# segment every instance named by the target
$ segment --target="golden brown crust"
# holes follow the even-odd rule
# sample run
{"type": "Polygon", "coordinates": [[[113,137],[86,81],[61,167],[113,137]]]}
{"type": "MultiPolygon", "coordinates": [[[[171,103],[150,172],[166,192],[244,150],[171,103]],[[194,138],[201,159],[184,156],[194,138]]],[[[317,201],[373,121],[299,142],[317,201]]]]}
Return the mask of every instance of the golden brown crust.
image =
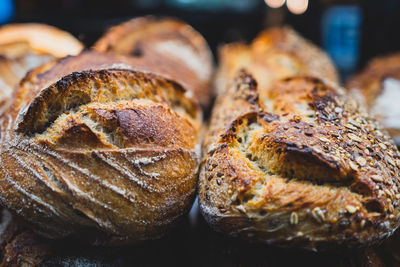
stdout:
{"type": "MultiPolygon", "coordinates": [[[[20,88],[18,92],[18,100],[24,103],[31,101],[32,97],[36,95],[43,88],[59,80],[63,77],[74,72],[81,72],[86,70],[117,69],[130,69],[153,74],[167,78],[168,76],[164,75],[163,71],[159,69],[156,62],[148,61],[147,58],[139,58],[129,57],[108,53],[104,53],[88,50],[80,53],[79,55],[66,57],[49,63],[33,70],[22,80],[20,88]]],[[[185,97],[193,100],[194,98],[191,93],[186,90],[185,93],[185,97]]],[[[181,88],[181,86],[177,84],[177,88],[181,88]]]]}
{"type": "Polygon", "coordinates": [[[6,102],[10,99],[14,89],[27,72],[45,63],[49,62],[58,57],[62,57],[70,54],[73,55],[77,54],[83,49],[83,45],[76,39],[68,33],[51,26],[40,24],[27,23],[25,24],[11,24],[0,27],[0,114],[4,111],[6,102]]]}
{"type": "Polygon", "coordinates": [[[223,106],[213,112],[210,128],[211,141],[206,145],[207,154],[201,167],[199,191],[200,206],[207,221],[217,230],[232,235],[282,246],[300,247],[313,250],[343,247],[360,247],[375,243],[391,234],[399,226],[399,179],[400,155],[391,140],[374,120],[359,110],[355,102],[347,99],[339,88],[332,87],[315,78],[303,77],[287,78],[276,83],[268,90],[257,91],[251,76],[242,72],[224,95],[218,96],[224,100],[223,106]],[[224,121],[224,131],[220,126],[216,121],[224,121]],[[215,138],[215,131],[224,133],[215,138]],[[241,88],[248,92],[236,94],[241,88]],[[235,118],[230,117],[230,112],[235,112],[235,118]],[[249,103],[237,105],[238,101],[249,103]]]}
{"type": "Polygon", "coordinates": [[[210,83],[213,72],[213,64],[212,55],[205,40],[200,34],[187,24],[175,19],[163,19],[149,16],[145,17],[136,18],[111,28],[103,37],[98,40],[94,46],[94,50],[102,52],[111,52],[134,57],[148,63],[152,70],[180,83],[191,92],[203,107],[208,107],[211,98],[210,83]]]}
{"type": "Polygon", "coordinates": [[[88,228],[95,229],[109,236],[110,242],[129,242],[160,237],[189,209],[194,196],[199,157],[199,131],[201,120],[201,114],[196,104],[185,96],[186,92],[179,84],[150,73],[124,69],[112,69],[104,57],[95,58],[99,53],[90,53],[68,58],[41,67],[31,72],[17,89],[10,107],[1,119],[0,192],[2,204],[15,214],[28,221],[35,231],[52,238],[62,237],[88,228]],[[86,70],[91,61],[94,70],[86,70]],[[100,61],[106,64],[101,71],[100,61]],[[79,71],[65,76],[69,71],[79,71]]]}
{"type": "MultiPolygon", "coordinates": [[[[397,145],[400,145],[400,119],[396,119],[398,115],[397,107],[392,107],[393,103],[390,99],[398,99],[397,95],[388,96],[388,97],[381,100],[379,98],[385,93],[385,81],[389,79],[400,80],[400,54],[394,54],[375,58],[357,75],[351,78],[346,84],[346,88],[348,88],[351,94],[359,98],[360,101],[363,102],[370,112],[374,114],[383,125],[395,141],[397,145]]],[[[398,84],[396,90],[400,90],[400,89],[398,84]]]]}
{"type": "Polygon", "coordinates": [[[0,54],[5,55],[9,58],[18,58],[32,52],[36,54],[45,54],[52,55],[59,58],[69,55],[77,55],[83,48],[83,44],[70,34],[69,33],[48,25],[35,23],[26,23],[22,24],[10,24],[0,27],[0,54]]]}
{"type": "Polygon", "coordinates": [[[0,221],[0,266],[73,266],[138,266],[176,265],[178,259],[184,265],[190,262],[200,267],[220,265],[229,266],[233,265],[248,266],[275,266],[288,267],[297,265],[302,266],[351,267],[359,266],[368,267],[394,266],[399,263],[398,255],[398,239],[393,242],[387,242],[378,248],[368,248],[364,250],[356,250],[345,253],[335,254],[314,253],[273,248],[260,244],[251,244],[222,237],[197,225],[188,236],[188,229],[184,226],[168,238],[158,241],[123,248],[119,247],[109,248],[111,247],[86,246],[73,239],[65,240],[50,240],[41,238],[22,226],[13,219],[6,222],[0,221]],[[199,261],[198,256],[199,249],[204,256],[199,261]],[[159,257],[154,257],[154,251],[161,251],[159,257]],[[190,245],[182,248],[182,241],[190,245]],[[193,233],[197,238],[193,239],[193,233]]]}
{"type": "Polygon", "coordinates": [[[338,75],[332,62],[327,55],[314,45],[297,34],[295,31],[288,27],[278,27],[268,29],[259,34],[250,45],[239,43],[235,43],[224,45],[219,52],[219,60],[220,64],[217,75],[216,82],[216,87],[218,94],[221,94],[240,69],[245,69],[251,73],[259,85],[261,89],[268,88],[275,81],[279,79],[296,75],[301,75],[308,74],[334,83],[338,83],[338,75]]]}

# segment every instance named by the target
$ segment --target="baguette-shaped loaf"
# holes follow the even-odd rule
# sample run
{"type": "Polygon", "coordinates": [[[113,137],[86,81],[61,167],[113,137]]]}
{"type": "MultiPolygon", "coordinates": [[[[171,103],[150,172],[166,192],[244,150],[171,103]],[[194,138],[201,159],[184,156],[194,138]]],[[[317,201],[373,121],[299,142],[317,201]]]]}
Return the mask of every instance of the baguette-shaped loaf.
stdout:
{"type": "Polygon", "coordinates": [[[346,87],[349,89],[350,93],[368,108],[369,112],[373,114],[381,123],[386,129],[394,140],[397,145],[400,146],[400,108],[398,104],[398,101],[400,97],[400,53],[386,56],[378,57],[374,59],[357,75],[353,77],[346,83],[346,87]]]}
{"type": "Polygon", "coordinates": [[[131,242],[160,237],[190,208],[195,192],[200,150],[198,133],[201,121],[201,113],[197,104],[185,96],[186,91],[175,82],[148,72],[126,69],[115,56],[87,52],[75,57],[70,57],[44,65],[34,70],[22,81],[13,98],[10,107],[0,119],[0,199],[3,205],[15,215],[24,219],[33,230],[52,239],[78,233],[82,238],[89,233],[102,236],[109,242],[131,242]]]}
{"type": "Polygon", "coordinates": [[[219,52],[219,63],[220,63],[216,77],[216,90],[219,95],[225,90],[230,82],[235,76],[239,70],[244,69],[248,70],[253,75],[261,89],[267,88],[276,80],[296,75],[303,75],[308,74],[332,82],[338,83],[338,76],[335,68],[331,60],[326,54],[313,44],[302,37],[289,27],[278,27],[265,30],[257,36],[249,46],[243,43],[233,43],[222,46],[219,52]]]}
{"type": "Polygon", "coordinates": [[[10,98],[15,87],[28,71],[54,59],[70,55],[76,55],[83,49],[83,45],[76,39],[68,33],[51,26],[42,24],[27,23],[25,24],[12,24],[0,27],[0,113],[2,112],[5,102],[10,98]]]}
{"type": "Polygon", "coordinates": [[[224,93],[218,97],[212,114],[199,181],[199,202],[202,213],[211,226],[216,230],[230,235],[286,247],[296,247],[315,250],[366,246],[377,242],[390,235],[399,226],[399,205],[400,191],[399,170],[400,162],[397,148],[375,120],[359,109],[355,102],[346,98],[341,89],[328,85],[319,79],[308,77],[295,77],[283,79],[267,89],[259,89],[255,80],[245,72],[240,72],[224,93]]]}
{"type": "Polygon", "coordinates": [[[163,75],[183,85],[198,100],[202,107],[207,108],[210,102],[211,98],[210,84],[213,73],[213,61],[211,52],[206,42],[202,36],[189,25],[176,19],[166,18],[163,19],[149,16],[145,17],[136,18],[111,28],[108,32],[95,43],[94,50],[102,52],[111,52],[119,54],[141,58],[155,66],[161,71],[163,75]]]}

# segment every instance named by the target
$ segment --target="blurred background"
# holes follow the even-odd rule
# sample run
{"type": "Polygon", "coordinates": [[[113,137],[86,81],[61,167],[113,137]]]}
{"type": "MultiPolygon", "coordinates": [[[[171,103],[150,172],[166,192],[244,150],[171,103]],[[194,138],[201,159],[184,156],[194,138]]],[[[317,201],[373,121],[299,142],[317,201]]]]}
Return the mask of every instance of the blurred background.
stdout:
{"type": "Polygon", "coordinates": [[[400,1],[396,0],[263,0],[115,0],[111,1],[89,0],[0,0],[0,23],[21,22],[41,22],[50,24],[71,32],[89,46],[110,26],[121,22],[135,16],[150,14],[178,17],[189,23],[204,35],[215,53],[220,43],[241,40],[251,40],[263,27],[285,24],[290,25],[309,39],[321,46],[332,56],[344,79],[366,63],[370,58],[395,51],[400,48],[400,36],[396,31],[400,21],[400,1]]]}

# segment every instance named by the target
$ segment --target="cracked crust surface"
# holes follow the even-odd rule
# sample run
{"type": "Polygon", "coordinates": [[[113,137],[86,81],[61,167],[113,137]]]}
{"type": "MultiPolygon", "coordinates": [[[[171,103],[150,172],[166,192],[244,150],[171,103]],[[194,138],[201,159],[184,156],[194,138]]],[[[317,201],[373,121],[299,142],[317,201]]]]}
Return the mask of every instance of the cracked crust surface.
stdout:
{"type": "Polygon", "coordinates": [[[97,41],[94,46],[94,50],[102,52],[110,52],[123,55],[132,56],[138,59],[143,58],[145,62],[149,64],[159,72],[165,76],[178,82],[188,89],[204,108],[208,107],[211,98],[210,83],[213,73],[213,61],[211,52],[205,40],[200,34],[187,24],[178,20],[169,18],[159,18],[148,16],[133,19],[112,28],[97,41]]]}
{"type": "Polygon", "coordinates": [[[253,75],[258,84],[261,89],[267,89],[275,81],[284,78],[297,75],[311,75],[331,82],[338,83],[338,74],[330,58],[316,46],[305,39],[289,27],[275,27],[262,31],[249,45],[242,43],[233,43],[222,46],[219,52],[219,66],[215,82],[217,93],[221,94],[239,70],[245,69],[253,75]]]}
{"type": "Polygon", "coordinates": [[[211,226],[218,231],[252,240],[270,243],[286,247],[298,247],[315,250],[366,246],[377,242],[390,235],[399,226],[399,179],[400,155],[393,142],[375,120],[359,109],[355,102],[346,98],[340,88],[330,86],[318,79],[309,77],[292,77],[277,82],[268,89],[258,89],[255,80],[245,72],[241,72],[230,85],[225,93],[219,96],[211,119],[199,181],[199,200],[202,213],[211,226]]]}
{"type": "Polygon", "coordinates": [[[11,106],[0,120],[1,133],[0,146],[0,194],[2,204],[14,214],[26,220],[35,231],[50,238],[57,238],[91,229],[106,236],[110,244],[158,238],[178,220],[190,207],[194,196],[199,159],[199,131],[201,120],[201,114],[196,103],[185,96],[186,91],[177,83],[150,73],[120,69],[85,70],[64,76],[63,71],[76,69],[74,58],[66,58],[57,63],[43,66],[28,75],[17,90],[11,106]]]}
{"type": "Polygon", "coordinates": [[[399,110],[395,102],[397,100],[392,101],[392,99],[398,99],[398,93],[388,92],[386,87],[389,86],[386,82],[391,80],[394,81],[395,86],[394,91],[400,91],[400,85],[398,84],[400,79],[400,53],[378,57],[370,61],[368,65],[357,75],[351,78],[346,84],[346,88],[366,106],[371,113],[373,113],[386,129],[393,138],[398,146],[400,145],[400,121],[398,118],[399,110]],[[388,93],[392,95],[383,96],[388,93]]]}

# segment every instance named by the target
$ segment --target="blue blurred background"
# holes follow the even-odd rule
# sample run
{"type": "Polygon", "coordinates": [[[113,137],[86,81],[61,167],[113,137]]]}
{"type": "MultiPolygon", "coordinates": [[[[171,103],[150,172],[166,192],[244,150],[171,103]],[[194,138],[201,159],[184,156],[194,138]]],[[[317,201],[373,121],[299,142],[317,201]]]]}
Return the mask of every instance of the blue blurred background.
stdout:
{"type": "Polygon", "coordinates": [[[305,36],[326,49],[335,62],[344,78],[353,73],[367,62],[372,57],[400,50],[400,36],[397,32],[397,28],[400,24],[400,1],[396,0],[256,0],[116,0],[110,1],[88,0],[0,0],[0,23],[21,22],[41,22],[51,24],[71,32],[89,46],[110,26],[136,16],[151,14],[179,17],[189,23],[204,35],[215,52],[219,44],[239,40],[251,40],[264,27],[286,24],[290,25],[305,36]]]}

